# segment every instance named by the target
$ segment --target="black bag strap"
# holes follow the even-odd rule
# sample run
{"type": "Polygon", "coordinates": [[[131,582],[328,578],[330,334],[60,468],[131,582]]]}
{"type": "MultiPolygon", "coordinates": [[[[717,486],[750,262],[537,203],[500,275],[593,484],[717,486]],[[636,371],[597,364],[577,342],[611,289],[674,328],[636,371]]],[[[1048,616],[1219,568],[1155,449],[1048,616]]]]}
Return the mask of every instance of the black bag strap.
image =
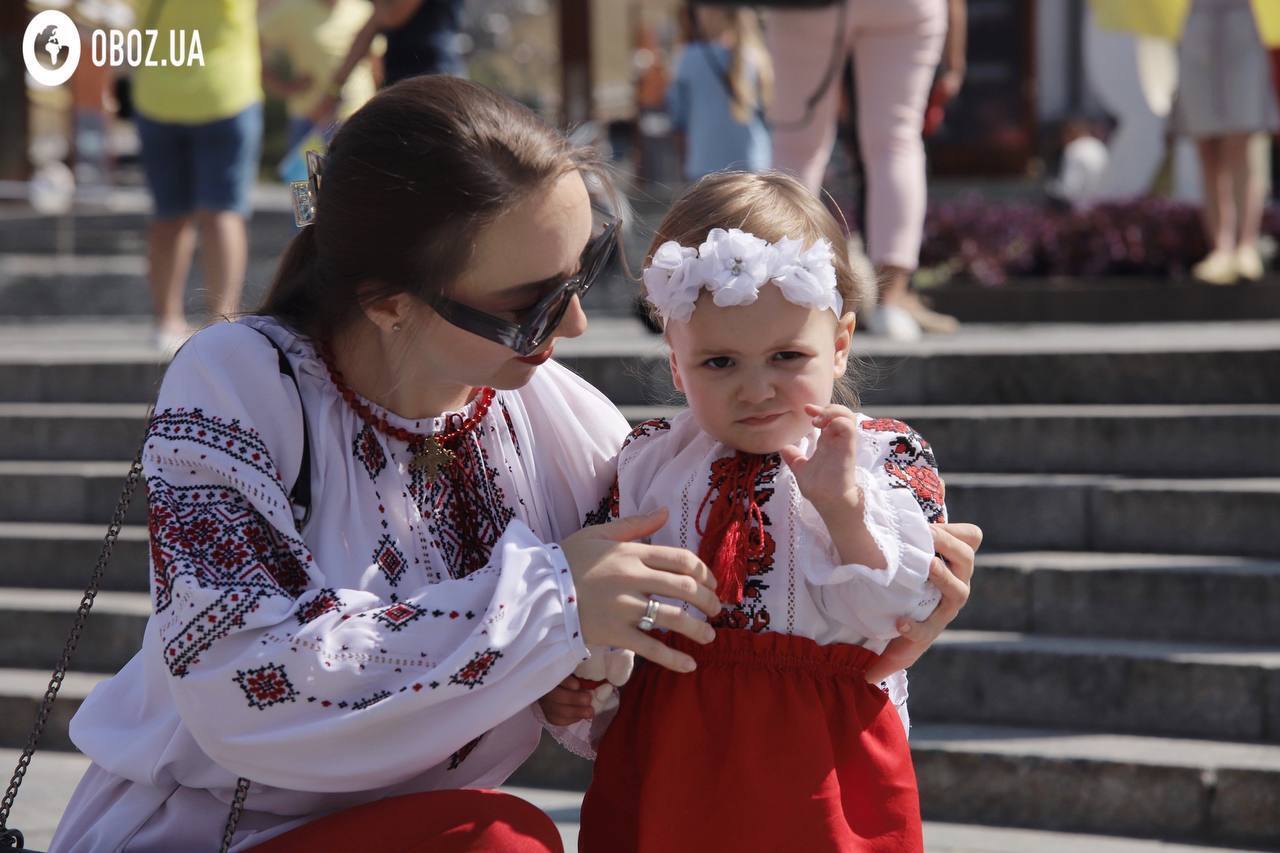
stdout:
{"type": "MultiPolygon", "coordinates": [[[[61,656],[56,665],[38,710],[36,720],[0,804],[0,850],[25,850],[23,834],[17,829],[8,827],[7,822],[21,785],[44,730],[98,591],[138,482],[142,479],[142,459],[154,411],[152,406],[146,414],[146,429],[125,481],[93,571],[84,592],[61,656]]],[[[299,507],[303,515],[298,522],[300,531],[310,518],[311,510],[310,455],[305,406],[303,406],[303,450],[299,474],[290,493],[296,520],[299,507]]],[[[221,840],[220,853],[227,853],[248,793],[249,781],[241,776],[237,784],[221,840]]],[[[270,336],[262,333],[277,352],[280,372],[290,378],[298,389],[301,406],[301,391],[296,375],[283,350],[270,336]]]]}
{"type": "MultiPolygon", "coordinates": [[[[295,518],[298,522],[299,529],[306,525],[311,513],[311,493],[309,437],[306,422],[305,407],[303,407],[303,418],[304,422],[302,434],[303,442],[300,470],[290,493],[290,501],[295,510],[295,518]],[[297,509],[302,509],[302,517],[297,519],[297,509]]],[[[299,401],[301,406],[301,389],[296,375],[282,347],[269,336],[263,334],[277,352],[280,373],[289,377],[293,382],[299,393],[299,401]]]]}

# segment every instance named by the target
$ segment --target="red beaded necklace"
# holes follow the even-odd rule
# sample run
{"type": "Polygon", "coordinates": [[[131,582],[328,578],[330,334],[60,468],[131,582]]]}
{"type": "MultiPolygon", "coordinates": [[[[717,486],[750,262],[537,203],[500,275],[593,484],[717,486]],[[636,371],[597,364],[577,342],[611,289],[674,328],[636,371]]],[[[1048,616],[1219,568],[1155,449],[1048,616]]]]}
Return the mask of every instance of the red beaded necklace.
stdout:
{"type": "Polygon", "coordinates": [[[479,389],[473,413],[465,419],[459,412],[448,415],[449,430],[429,435],[420,434],[389,424],[385,413],[377,414],[345,383],[342,373],[338,370],[328,352],[322,352],[321,357],[329,372],[331,380],[350,408],[367,424],[382,433],[405,442],[414,454],[409,469],[423,472],[428,482],[433,482],[441,471],[453,464],[457,457],[451,446],[456,444],[460,438],[473,429],[484,419],[496,395],[495,389],[488,387],[479,389]]]}

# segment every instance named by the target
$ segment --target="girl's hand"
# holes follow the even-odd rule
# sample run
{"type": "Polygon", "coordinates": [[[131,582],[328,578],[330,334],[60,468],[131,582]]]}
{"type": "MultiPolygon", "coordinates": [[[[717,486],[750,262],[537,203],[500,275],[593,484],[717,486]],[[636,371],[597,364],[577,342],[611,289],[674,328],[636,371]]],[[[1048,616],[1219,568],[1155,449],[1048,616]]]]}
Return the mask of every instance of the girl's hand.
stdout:
{"type": "Polygon", "coordinates": [[[591,702],[592,692],[583,688],[576,677],[569,676],[550,692],[539,700],[539,705],[548,723],[557,726],[567,726],[585,719],[592,719],[594,714],[591,702]]]}
{"type": "MultiPolygon", "coordinates": [[[[694,553],[682,548],[647,545],[634,541],[655,533],[666,523],[667,511],[662,509],[648,515],[625,518],[603,525],[588,527],[566,538],[561,545],[575,580],[582,635],[587,644],[629,649],[653,662],[677,672],[692,672],[696,665],[691,657],[673,649],[637,627],[653,595],[682,600],[702,610],[709,618],[718,615],[722,606],[714,592],[715,581],[709,569],[694,553]]],[[[660,605],[655,621],[656,627],[676,632],[704,645],[712,641],[716,634],[710,625],[669,604],[660,605]]]]}
{"type": "Polygon", "coordinates": [[[971,523],[931,524],[935,550],[940,556],[935,556],[930,567],[930,579],[942,593],[942,600],[927,620],[919,622],[906,618],[900,619],[897,626],[902,635],[892,641],[867,673],[867,680],[876,684],[892,673],[913,665],[961,610],[969,597],[976,550],[980,547],[983,536],[981,529],[971,523]]]}
{"type": "Polygon", "coordinates": [[[861,505],[861,492],[855,480],[855,456],[857,444],[856,415],[845,406],[832,404],[824,407],[805,405],[805,412],[813,418],[813,425],[822,430],[812,455],[807,458],[797,446],[783,447],[780,452],[783,459],[792,470],[801,493],[810,502],[826,517],[829,510],[842,514],[861,505]]]}

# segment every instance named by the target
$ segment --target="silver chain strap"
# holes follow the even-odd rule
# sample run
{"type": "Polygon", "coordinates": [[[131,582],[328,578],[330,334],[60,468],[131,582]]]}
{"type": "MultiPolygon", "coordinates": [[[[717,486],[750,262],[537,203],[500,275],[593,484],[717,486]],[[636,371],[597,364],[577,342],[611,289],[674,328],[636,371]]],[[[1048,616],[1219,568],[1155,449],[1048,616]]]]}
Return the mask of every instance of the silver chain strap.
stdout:
{"type": "MultiPolygon", "coordinates": [[[[16,796],[44,730],[90,611],[100,587],[103,576],[123,524],[132,497],[141,476],[145,435],[128,474],[93,571],[79,606],[70,632],[40,705],[35,723],[0,805],[0,840],[14,842],[21,847],[21,833],[6,828],[16,796]]],[[[145,420],[149,428],[153,410],[149,409],[145,420]]]]}
{"type": "MultiPolygon", "coordinates": [[[[124,484],[92,574],[85,590],[61,656],[56,665],[38,711],[35,723],[0,805],[0,849],[22,849],[24,844],[23,834],[15,829],[7,829],[7,823],[19,790],[48,721],[52,708],[96,597],[142,472],[142,458],[146,442],[145,433],[124,484]]],[[[249,790],[249,780],[239,778],[222,837],[219,853],[228,853],[249,790]]],[[[146,418],[148,430],[152,419],[153,409],[149,409],[146,418]]]]}

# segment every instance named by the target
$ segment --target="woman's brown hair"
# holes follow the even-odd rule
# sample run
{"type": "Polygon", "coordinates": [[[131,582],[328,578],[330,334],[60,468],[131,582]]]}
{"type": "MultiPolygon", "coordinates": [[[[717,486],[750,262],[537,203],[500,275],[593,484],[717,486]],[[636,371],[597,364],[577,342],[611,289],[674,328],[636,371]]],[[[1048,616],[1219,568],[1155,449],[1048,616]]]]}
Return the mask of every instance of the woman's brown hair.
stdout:
{"type": "Polygon", "coordinates": [[[583,173],[591,190],[612,192],[609,180],[591,149],[577,147],[527,108],[479,84],[450,76],[433,75],[407,79],[380,92],[344,123],[329,146],[318,193],[314,223],[300,230],[286,250],[259,314],[275,317],[313,340],[327,342],[359,313],[361,306],[399,293],[408,293],[426,301],[449,288],[469,263],[477,236],[485,227],[529,195],[575,169],[583,173]]]}

